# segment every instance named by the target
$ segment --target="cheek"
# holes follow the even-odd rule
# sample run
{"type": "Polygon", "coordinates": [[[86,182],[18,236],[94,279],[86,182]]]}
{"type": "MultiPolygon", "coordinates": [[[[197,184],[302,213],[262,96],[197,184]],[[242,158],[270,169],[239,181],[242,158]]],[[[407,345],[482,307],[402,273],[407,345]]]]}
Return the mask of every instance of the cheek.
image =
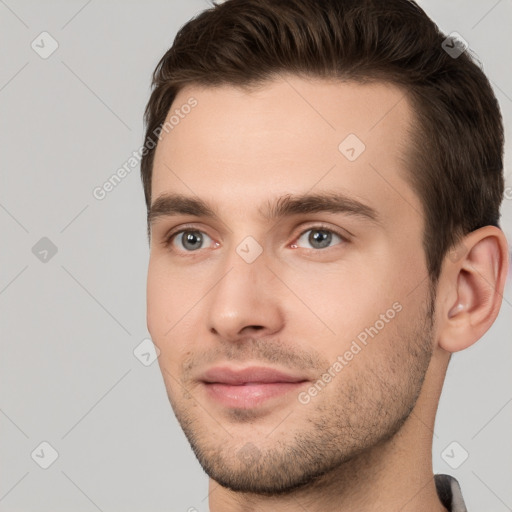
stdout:
{"type": "Polygon", "coordinates": [[[281,273],[283,281],[293,290],[293,296],[284,289],[281,303],[288,311],[288,315],[295,318],[296,323],[301,325],[303,330],[315,331],[315,337],[320,336],[331,346],[336,349],[348,342],[370,323],[375,322],[381,313],[385,313],[398,298],[398,294],[392,291],[398,288],[391,283],[385,281],[385,272],[382,272],[382,265],[360,258],[360,261],[349,261],[340,263],[337,268],[327,269],[318,264],[311,264],[307,270],[301,268],[299,272],[294,268],[281,273]]]}
{"type": "Polygon", "coordinates": [[[186,303],[179,287],[179,283],[174,280],[165,272],[163,272],[155,265],[150,264],[148,272],[147,287],[147,309],[146,313],[147,321],[147,327],[153,341],[160,350],[161,354],[160,361],[163,359],[167,360],[171,349],[175,351],[180,338],[178,334],[183,322],[178,321],[186,314],[184,307],[186,303]]]}
{"type": "Polygon", "coordinates": [[[169,270],[169,266],[162,257],[152,257],[149,262],[147,280],[147,319],[148,329],[153,336],[160,337],[165,335],[180,318],[187,314],[194,302],[193,301],[195,294],[195,286],[191,286],[189,282],[182,272],[169,270]]]}
{"type": "Polygon", "coordinates": [[[342,355],[344,365],[350,363],[351,367],[359,367],[376,358],[386,358],[397,349],[396,334],[405,317],[416,314],[418,305],[411,296],[407,296],[410,291],[405,276],[398,275],[392,259],[381,258],[377,261],[362,257],[340,267],[336,271],[320,272],[318,266],[307,273],[290,272],[282,279],[289,284],[296,296],[287,298],[288,317],[295,320],[289,324],[295,326],[297,336],[308,340],[326,357],[333,363],[342,355]]]}
{"type": "Polygon", "coordinates": [[[199,325],[197,315],[200,309],[194,306],[202,295],[204,295],[204,290],[198,288],[198,283],[192,283],[182,271],[171,271],[165,263],[156,258],[149,262],[147,281],[147,308],[146,313],[147,327],[153,341],[160,351],[159,362],[174,373],[176,365],[186,356],[190,347],[190,340],[195,338],[195,333],[199,325]]]}
{"type": "Polygon", "coordinates": [[[167,291],[167,284],[158,270],[157,265],[150,261],[148,269],[146,296],[146,308],[147,328],[151,335],[154,342],[157,343],[162,334],[163,327],[166,322],[166,311],[172,308],[170,295],[167,291]]]}

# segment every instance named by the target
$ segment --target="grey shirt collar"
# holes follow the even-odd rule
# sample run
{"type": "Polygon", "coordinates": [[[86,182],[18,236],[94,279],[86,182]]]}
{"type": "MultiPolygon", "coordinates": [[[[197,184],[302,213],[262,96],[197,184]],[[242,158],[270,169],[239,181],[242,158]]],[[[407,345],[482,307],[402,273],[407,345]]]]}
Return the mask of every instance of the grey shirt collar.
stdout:
{"type": "Polygon", "coordinates": [[[437,492],[440,500],[445,507],[451,512],[467,512],[467,510],[462,495],[460,486],[457,480],[450,475],[438,474],[434,475],[437,492]]]}

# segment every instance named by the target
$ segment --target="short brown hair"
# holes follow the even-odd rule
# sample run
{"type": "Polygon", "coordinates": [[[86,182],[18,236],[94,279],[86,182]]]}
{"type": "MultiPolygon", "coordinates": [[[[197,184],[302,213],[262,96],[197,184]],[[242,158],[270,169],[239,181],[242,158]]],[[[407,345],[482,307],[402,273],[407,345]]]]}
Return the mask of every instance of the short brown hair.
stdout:
{"type": "Polygon", "coordinates": [[[421,200],[425,222],[423,244],[431,283],[437,283],[445,255],[468,233],[486,225],[499,226],[500,208],[504,190],[503,165],[503,127],[499,106],[487,77],[466,50],[455,59],[442,48],[446,37],[415,2],[408,0],[228,0],[200,13],[179,30],[172,45],[159,62],[153,74],[153,90],[145,111],[146,132],[145,143],[146,153],[141,160],[141,171],[148,214],[151,203],[151,183],[156,134],[162,126],[178,92],[186,85],[231,85],[245,87],[261,85],[282,73],[364,82],[379,81],[394,84],[403,90],[415,112],[415,127],[406,161],[408,165],[406,180],[421,200]]]}

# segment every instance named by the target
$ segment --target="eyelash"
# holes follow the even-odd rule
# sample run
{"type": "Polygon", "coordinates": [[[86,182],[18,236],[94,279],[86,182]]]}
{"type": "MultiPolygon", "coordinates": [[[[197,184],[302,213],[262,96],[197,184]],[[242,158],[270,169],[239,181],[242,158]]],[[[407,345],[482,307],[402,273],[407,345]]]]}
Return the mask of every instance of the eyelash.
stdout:
{"type": "MultiPolygon", "coordinates": [[[[321,224],[311,226],[304,230],[299,233],[294,239],[296,241],[300,239],[303,235],[309,231],[325,231],[337,235],[341,239],[344,244],[349,242],[348,238],[339,231],[332,228],[328,226],[321,224]]],[[[185,225],[178,231],[173,232],[166,237],[163,243],[164,247],[170,248],[171,244],[175,237],[186,232],[191,231],[195,231],[206,234],[205,232],[192,225],[191,226],[185,225]]],[[[307,250],[318,252],[323,251],[333,247],[328,247],[323,249],[316,249],[312,248],[307,250]]],[[[193,254],[199,251],[184,251],[190,255],[195,255],[193,254]]]]}

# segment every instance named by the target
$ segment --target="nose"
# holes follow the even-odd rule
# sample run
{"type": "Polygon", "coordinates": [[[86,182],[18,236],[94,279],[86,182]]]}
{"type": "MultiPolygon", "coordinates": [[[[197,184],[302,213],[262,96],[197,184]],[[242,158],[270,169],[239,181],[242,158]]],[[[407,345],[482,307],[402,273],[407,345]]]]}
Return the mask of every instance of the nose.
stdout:
{"type": "Polygon", "coordinates": [[[279,289],[279,283],[272,271],[268,268],[264,252],[255,261],[248,263],[234,251],[225,263],[223,275],[212,290],[209,299],[207,316],[208,328],[210,332],[226,340],[236,341],[243,337],[262,337],[271,335],[280,331],[283,326],[284,318],[279,289]]]}

